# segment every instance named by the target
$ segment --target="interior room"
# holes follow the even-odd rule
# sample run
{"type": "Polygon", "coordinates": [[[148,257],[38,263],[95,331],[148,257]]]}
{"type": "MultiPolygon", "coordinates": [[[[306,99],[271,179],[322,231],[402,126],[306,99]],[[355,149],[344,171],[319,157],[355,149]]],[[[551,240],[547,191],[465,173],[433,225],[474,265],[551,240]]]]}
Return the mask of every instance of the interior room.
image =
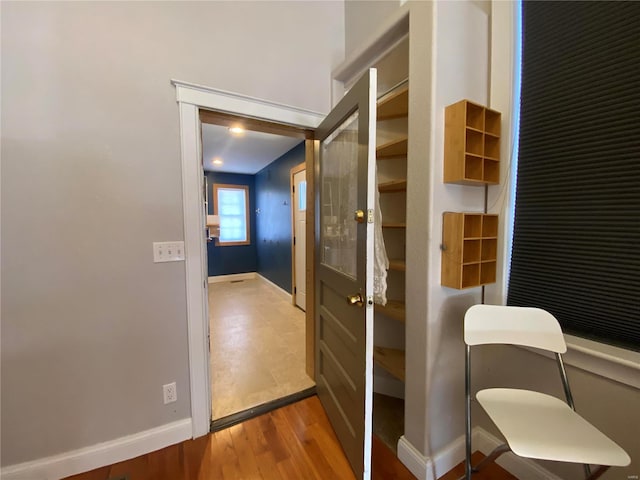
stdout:
{"type": "MultiPolygon", "coordinates": [[[[212,418],[214,422],[311,388],[315,383],[306,375],[305,326],[304,304],[296,305],[294,278],[295,259],[305,255],[294,251],[293,233],[295,210],[304,212],[306,205],[300,205],[293,190],[291,170],[304,171],[305,154],[304,139],[248,130],[239,123],[233,127],[202,123],[202,147],[207,196],[206,205],[208,219],[216,219],[208,225],[207,256],[210,330],[212,418]]],[[[306,199],[305,185],[298,182],[299,193],[306,199]]]]}
{"type": "MultiPolygon", "coordinates": [[[[638,156],[640,2],[554,2],[479,0],[391,0],[139,2],[30,2],[0,1],[1,87],[1,430],[0,475],[3,479],[192,480],[230,478],[376,478],[367,471],[379,437],[392,457],[419,480],[438,480],[466,459],[469,436],[475,454],[488,455],[503,442],[504,434],[477,400],[477,391],[495,387],[534,389],[568,404],[554,354],[523,345],[475,345],[469,369],[464,317],[472,306],[542,306],[560,318],[566,343],[565,366],[577,412],[627,452],[630,458],[605,472],[601,480],[637,478],[640,471],[640,331],[638,327],[640,206],[638,156]],[[291,262],[294,226],[283,221],[295,204],[289,187],[295,166],[318,154],[322,124],[361,80],[376,78],[358,104],[377,105],[377,115],[359,117],[370,135],[356,149],[378,173],[366,194],[378,192],[380,210],[367,200],[344,213],[351,232],[381,228],[388,265],[385,306],[370,298],[373,275],[335,284],[334,306],[361,329],[354,379],[346,379],[344,362],[334,369],[333,390],[358,408],[346,413],[331,406],[318,360],[325,336],[319,322],[324,291],[306,290],[306,311],[294,305],[296,268],[291,262]],[[222,153],[202,153],[201,113],[208,110],[301,129],[310,135],[273,153],[266,163],[248,170],[217,170],[216,158],[228,167],[229,127],[218,136],[222,153]],[[211,415],[225,418],[315,384],[314,396],[211,434],[211,415]],[[218,193],[230,202],[232,227],[222,234],[218,193]],[[300,384],[289,381],[275,352],[281,352],[300,384]],[[261,360],[244,358],[244,346],[266,356],[261,360]],[[284,325],[297,327],[285,334],[266,330],[284,325]],[[541,207],[528,217],[527,200],[541,207]]],[[[585,479],[582,464],[526,458],[508,452],[495,462],[520,480],[585,479]]],[[[334,213],[318,211],[323,182],[308,182],[311,237],[342,234],[334,213]]],[[[349,337],[345,322],[329,332],[349,337]]],[[[305,268],[321,265],[320,251],[305,268]]],[[[345,359],[357,349],[342,348],[345,359]]]]}

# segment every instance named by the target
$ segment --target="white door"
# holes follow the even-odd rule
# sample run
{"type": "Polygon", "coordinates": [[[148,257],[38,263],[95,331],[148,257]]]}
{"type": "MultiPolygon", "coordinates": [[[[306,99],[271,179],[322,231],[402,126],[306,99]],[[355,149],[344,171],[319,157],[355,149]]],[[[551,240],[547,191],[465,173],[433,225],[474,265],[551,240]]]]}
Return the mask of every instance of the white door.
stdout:
{"type": "Polygon", "coordinates": [[[369,479],[371,474],[373,358],[373,217],[375,183],[376,69],[370,69],[351,89],[316,130],[316,138],[319,142],[316,224],[316,374],[317,392],[357,478],[369,479]]]}
{"type": "Polygon", "coordinates": [[[306,221],[306,169],[294,174],[294,233],[295,269],[295,297],[296,305],[303,310],[306,310],[306,221]]]}

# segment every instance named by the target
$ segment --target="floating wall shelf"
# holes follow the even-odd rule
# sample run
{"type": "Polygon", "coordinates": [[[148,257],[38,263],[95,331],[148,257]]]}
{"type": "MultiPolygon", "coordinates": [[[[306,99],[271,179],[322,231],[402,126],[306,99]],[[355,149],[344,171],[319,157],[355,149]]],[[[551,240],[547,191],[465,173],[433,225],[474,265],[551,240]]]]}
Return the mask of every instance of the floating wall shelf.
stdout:
{"type": "Polygon", "coordinates": [[[441,277],[441,285],[458,289],[475,287],[496,282],[497,245],[498,231],[498,215],[474,213],[459,213],[445,212],[443,216],[443,243],[441,277]]]}
{"type": "Polygon", "coordinates": [[[444,183],[453,183],[471,185],[499,184],[500,164],[501,113],[471,102],[467,100],[463,100],[445,108],[444,183]]]}

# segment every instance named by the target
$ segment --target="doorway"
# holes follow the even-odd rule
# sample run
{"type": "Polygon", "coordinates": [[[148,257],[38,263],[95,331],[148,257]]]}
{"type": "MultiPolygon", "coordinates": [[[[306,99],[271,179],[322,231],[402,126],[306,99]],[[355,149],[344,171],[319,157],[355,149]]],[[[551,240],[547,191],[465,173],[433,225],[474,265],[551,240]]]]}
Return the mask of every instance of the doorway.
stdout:
{"type": "Polygon", "coordinates": [[[291,186],[292,198],[291,204],[292,208],[291,216],[292,222],[292,267],[293,289],[293,303],[305,312],[306,308],[306,212],[307,208],[306,195],[307,190],[306,169],[305,164],[303,163],[291,169],[291,177],[290,182],[291,186]]]}
{"type": "Polygon", "coordinates": [[[220,428],[263,411],[271,405],[280,405],[283,398],[298,398],[313,392],[314,382],[306,373],[306,313],[295,305],[299,284],[306,285],[306,273],[303,267],[295,281],[294,240],[300,236],[304,253],[305,210],[301,210],[303,232],[295,231],[294,215],[300,206],[300,197],[294,196],[289,177],[292,167],[303,174],[297,179],[306,187],[306,154],[305,135],[303,131],[286,128],[285,135],[280,135],[279,126],[214,112],[202,111],[202,155],[206,193],[206,218],[220,226],[210,228],[207,243],[208,305],[209,309],[212,428],[220,428]]]}

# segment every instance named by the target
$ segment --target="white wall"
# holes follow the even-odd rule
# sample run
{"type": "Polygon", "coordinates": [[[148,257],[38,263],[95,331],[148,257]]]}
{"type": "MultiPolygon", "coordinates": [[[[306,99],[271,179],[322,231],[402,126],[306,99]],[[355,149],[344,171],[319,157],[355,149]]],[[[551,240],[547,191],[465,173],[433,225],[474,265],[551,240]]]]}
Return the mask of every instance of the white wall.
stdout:
{"type": "Polygon", "coordinates": [[[178,112],[171,77],[322,112],[330,110],[331,69],[343,58],[344,6],[339,2],[210,2],[2,3],[2,353],[2,466],[11,465],[111,440],[189,417],[188,370],[184,263],[152,264],[152,241],[183,240],[182,204],[178,112]],[[178,403],[162,405],[162,384],[177,381],[178,403]]]}
{"type": "Polygon", "coordinates": [[[347,58],[356,51],[373,36],[389,17],[393,15],[400,7],[400,0],[345,0],[344,4],[345,10],[345,24],[348,26],[345,29],[345,57],[347,58]]]}
{"type": "Polygon", "coordinates": [[[434,45],[435,65],[433,72],[434,83],[433,130],[434,148],[431,159],[431,178],[430,189],[432,208],[429,242],[429,275],[427,366],[427,417],[426,442],[430,457],[463,433],[464,393],[463,389],[464,353],[462,338],[462,319],[467,308],[480,300],[480,288],[461,291],[440,286],[441,261],[442,215],[445,211],[466,212],[482,212],[484,207],[484,187],[443,184],[444,110],[446,106],[465,99],[486,105],[488,100],[489,38],[489,16],[479,4],[472,2],[437,2],[434,11],[435,39],[434,45]]]}

